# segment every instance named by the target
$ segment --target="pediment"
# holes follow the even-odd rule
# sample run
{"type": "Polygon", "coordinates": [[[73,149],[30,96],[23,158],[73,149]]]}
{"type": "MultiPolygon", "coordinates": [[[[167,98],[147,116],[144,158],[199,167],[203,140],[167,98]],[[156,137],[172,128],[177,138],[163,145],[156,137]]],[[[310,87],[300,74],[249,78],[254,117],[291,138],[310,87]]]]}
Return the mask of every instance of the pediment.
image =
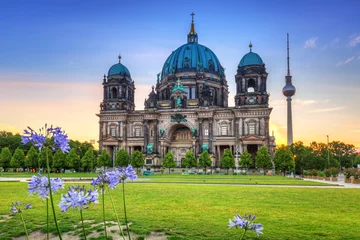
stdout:
{"type": "Polygon", "coordinates": [[[242,138],[243,141],[263,141],[264,139],[265,138],[255,135],[249,135],[247,136],[242,138]]]}
{"type": "Polygon", "coordinates": [[[118,142],[118,139],[115,138],[111,136],[110,137],[104,138],[103,141],[105,143],[109,143],[109,142],[113,143],[114,142],[118,142]]]}

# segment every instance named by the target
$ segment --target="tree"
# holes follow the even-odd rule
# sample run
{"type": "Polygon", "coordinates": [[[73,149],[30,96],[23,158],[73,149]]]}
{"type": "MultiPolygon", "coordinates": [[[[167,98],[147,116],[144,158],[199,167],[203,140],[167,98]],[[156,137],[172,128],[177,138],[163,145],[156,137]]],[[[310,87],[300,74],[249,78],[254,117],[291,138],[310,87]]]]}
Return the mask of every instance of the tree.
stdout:
{"type": "Polygon", "coordinates": [[[266,169],[271,168],[272,166],[271,155],[270,155],[266,146],[263,146],[257,151],[256,156],[256,166],[264,169],[264,175],[266,175],[266,169]]]}
{"type": "Polygon", "coordinates": [[[111,163],[111,158],[109,154],[106,150],[107,149],[103,149],[100,155],[99,157],[98,155],[97,161],[97,165],[100,167],[104,167],[104,172],[105,170],[105,166],[106,166],[110,167],[112,162],[111,163]]]}
{"type": "Polygon", "coordinates": [[[291,171],[294,169],[295,165],[295,163],[293,155],[287,146],[281,145],[276,151],[274,160],[276,169],[282,170],[284,173],[284,177],[286,173],[286,171],[291,171]]]}
{"type": "Polygon", "coordinates": [[[17,148],[15,151],[14,155],[12,157],[10,162],[10,166],[13,168],[24,168],[24,165],[25,157],[24,153],[22,149],[17,148]]]}
{"type": "Polygon", "coordinates": [[[221,159],[220,166],[220,167],[225,168],[227,168],[227,174],[229,170],[229,168],[234,168],[235,164],[235,160],[233,155],[231,151],[229,150],[231,149],[225,149],[224,153],[221,159]]]}
{"type": "Polygon", "coordinates": [[[189,168],[196,167],[196,160],[195,156],[193,152],[189,150],[189,151],[186,152],[185,157],[185,158],[182,163],[183,163],[184,166],[189,168]]]}
{"type": "Polygon", "coordinates": [[[360,165],[360,155],[359,155],[355,157],[353,162],[356,167],[359,163],[360,165]]]}
{"type": "Polygon", "coordinates": [[[174,156],[172,152],[170,151],[168,152],[167,152],[164,159],[163,166],[164,167],[169,169],[169,175],[170,173],[170,169],[176,167],[176,162],[174,160],[174,156]]]}
{"type": "Polygon", "coordinates": [[[138,168],[144,166],[144,158],[143,154],[140,151],[136,150],[138,151],[134,151],[131,157],[131,164],[132,166],[137,168],[137,174],[138,172],[138,168]]]}
{"type": "Polygon", "coordinates": [[[65,168],[69,168],[67,169],[73,168],[77,168],[79,172],[80,163],[80,159],[77,153],[76,154],[76,149],[72,148],[70,151],[67,155],[65,159],[65,168]]]}
{"type": "Polygon", "coordinates": [[[53,168],[57,169],[57,170],[61,171],[62,168],[65,168],[66,156],[59,148],[55,153],[54,155],[53,162],[53,168]]]}
{"type": "Polygon", "coordinates": [[[53,160],[53,154],[52,150],[51,150],[48,148],[42,148],[41,152],[40,153],[39,161],[40,163],[40,167],[45,168],[47,168],[46,157],[46,151],[48,156],[49,162],[49,166],[52,166],[53,160]]]}
{"type": "Polygon", "coordinates": [[[2,148],[0,156],[0,165],[4,170],[6,173],[6,169],[10,167],[10,164],[12,156],[10,149],[7,147],[3,147],[5,148],[2,148]]]}
{"type": "Polygon", "coordinates": [[[211,166],[211,162],[212,164],[208,151],[206,150],[204,150],[201,154],[199,158],[198,165],[199,167],[204,168],[205,168],[205,175],[206,173],[206,168],[211,166]]]}
{"type": "Polygon", "coordinates": [[[39,168],[39,156],[38,151],[33,147],[35,146],[31,146],[31,147],[27,154],[25,158],[25,167],[30,168],[39,168]]]}
{"type": "Polygon", "coordinates": [[[81,159],[82,166],[86,172],[92,171],[94,168],[94,158],[93,149],[89,147],[85,154],[81,159]]]}
{"type": "Polygon", "coordinates": [[[8,147],[11,153],[14,153],[17,148],[23,149],[26,153],[30,148],[31,144],[22,145],[21,138],[20,134],[16,134],[14,135],[13,133],[4,131],[0,131],[0,149],[5,148],[3,147],[8,147]]]}
{"type": "Polygon", "coordinates": [[[244,151],[240,156],[240,165],[245,168],[248,168],[252,163],[252,158],[251,154],[250,154],[246,151],[244,151]]]}
{"type": "Polygon", "coordinates": [[[130,157],[126,151],[126,150],[122,148],[118,150],[116,156],[115,165],[118,166],[123,167],[127,167],[130,163],[130,157]]]}

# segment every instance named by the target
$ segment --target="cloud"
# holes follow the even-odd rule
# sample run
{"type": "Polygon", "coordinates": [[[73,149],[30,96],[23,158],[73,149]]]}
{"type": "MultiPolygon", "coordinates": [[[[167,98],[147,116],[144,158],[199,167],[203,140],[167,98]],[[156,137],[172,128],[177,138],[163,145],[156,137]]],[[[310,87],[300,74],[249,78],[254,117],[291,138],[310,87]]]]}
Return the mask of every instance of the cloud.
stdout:
{"type": "Polygon", "coordinates": [[[311,113],[320,113],[329,112],[338,111],[346,108],[344,107],[337,107],[333,108],[330,108],[316,109],[312,111],[309,112],[311,113]]]}
{"type": "Polygon", "coordinates": [[[349,47],[354,47],[358,44],[360,43],[360,35],[356,36],[354,36],[350,41],[349,45],[351,46],[349,47]]]}
{"type": "Polygon", "coordinates": [[[360,129],[353,131],[357,133],[360,132],[360,129]]]}
{"type": "Polygon", "coordinates": [[[304,48],[316,48],[316,42],[318,38],[319,37],[313,37],[305,41],[304,46],[304,48]]]}
{"type": "Polygon", "coordinates": [[[342,62],[339,62],[335,65],[338,67],[342,65],[348,64],[348,63],[352,62],[355,58],[355,56],[351,57],[342,62]]]}
{"type": "Polygon", "coordinates": [[[329,48],[334,48],[339,47],[340,39],[341,38],[337,37],[333,39],[332,40],[330,43],[324,45],[321,49],[321,50],[325,50],[329,48]]]}

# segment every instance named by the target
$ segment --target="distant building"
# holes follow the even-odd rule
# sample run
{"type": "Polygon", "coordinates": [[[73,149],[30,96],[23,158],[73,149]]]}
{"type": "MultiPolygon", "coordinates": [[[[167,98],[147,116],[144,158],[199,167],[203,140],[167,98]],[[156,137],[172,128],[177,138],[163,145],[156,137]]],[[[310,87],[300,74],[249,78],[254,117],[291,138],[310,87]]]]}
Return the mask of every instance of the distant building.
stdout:
{"type": "Polygon", "coordinates": [[[228,107],[228,95],[229,91],[224,69],[214,52],[207,47],[198,43],[198,37],[192,20],[190,32],[187,36],[187,43],[181,46],[171,53],[165,62],[150,93],[144,102],[145,110],[135,110],[134,100],[135,96],[135,84],[128,69],[122,63],[119,55],[119,62],[111,67],[103,80],[103,99],[100,105],[99,122],[99,150],[106,149],[114,158],[117,149],[123,148],[130,154],[137,150],[143,152],[146,157],[145,162],[147,166],[160,166],[163,158],[168,151],[172,151],[179,168],[187,150],[191,150],[198,156],[204,149],[213,154],[213,167],[218,166],[225,149],[229,148],[235,156],[236,148],[240,153],[247,151],[254,155],[261,146],[267,146],[272,155],[275,145],[275,138],[269,135],[269,120],[272,109],[268,107],[269,97],[267,90],[267,74],[264,62],[259,55],[253,52],[250,44],[250,51],[241,58],[235,77],[236,86],[235,107],[228,107]]]}

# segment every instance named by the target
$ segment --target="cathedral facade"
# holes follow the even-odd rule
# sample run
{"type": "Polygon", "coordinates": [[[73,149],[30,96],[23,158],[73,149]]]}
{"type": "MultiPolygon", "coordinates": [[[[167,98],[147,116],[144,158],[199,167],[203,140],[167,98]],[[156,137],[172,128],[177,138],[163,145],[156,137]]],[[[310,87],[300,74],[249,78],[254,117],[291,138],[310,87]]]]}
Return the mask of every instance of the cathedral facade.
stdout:
{"type": "Polygon", "coordinates": [[[275,138],[269,134],[269,119],[272,108],[269,108],[269,94],[267,90],[267,75],[265,65],[260,56],[252,51],[252,44],[249,45],[250,51],[241,58],[235,77],[236,86],[235,107],[228,107],[228,97],[229,91],[224,69],[217,57],[209,48],[198,43],[198,37],[192,20],[190,32],[187,37],[187,43],[174,50],[164,63],[162,70],[157,76],[156,84],[144,102],[144,110],[135,110],[134,100],[135,94],[135,84],[128,69],[122,64],[120,55],[119,62],[111,67],[103,80],[103,99],[100,105],[99,122],[99,150],[106,149],[114,159],[118,149],[123,148],[131,155],[137,149],[145,154],[145,164],[148,168],[161,166],[163,158],[168,151],[172,151],[179,168],[187,151],[192,150],[197,157],[202,151],[206,150],[212,155],[212,167],[218,167],[225,149],[230,149],[234,155],[247,151],[254,156],[261,146],[266,146],[271,154],[274,154],[275,138]]]}

